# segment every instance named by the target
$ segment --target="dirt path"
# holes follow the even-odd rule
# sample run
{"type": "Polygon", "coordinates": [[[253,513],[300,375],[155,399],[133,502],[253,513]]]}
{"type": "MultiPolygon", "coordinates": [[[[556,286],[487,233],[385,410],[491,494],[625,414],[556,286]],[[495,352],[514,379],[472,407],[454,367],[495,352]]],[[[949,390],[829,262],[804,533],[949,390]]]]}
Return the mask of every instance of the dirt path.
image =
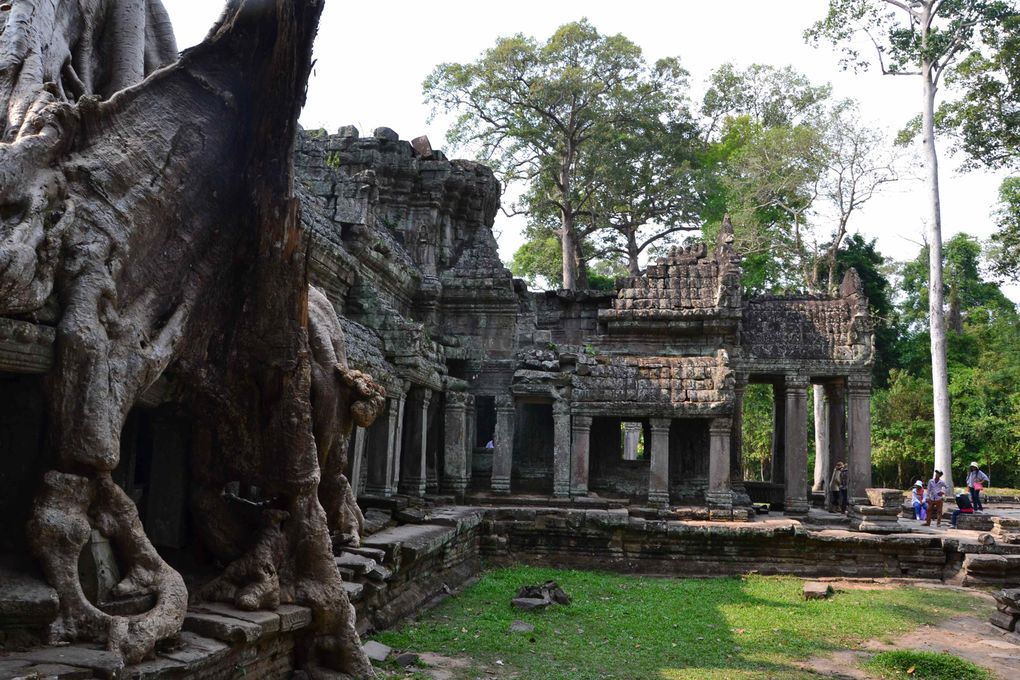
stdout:
{"type": "Polygon", "coordinates": [[[1003,680],[1013,680],[1020,677],[1020,637],[1014,636],[993,626],[984,620],[968,616],[944,620],[934,626],[927,624],[894,640],[890,644],[875,640],[867,642],[861,651],[841,651],[825,657],[815,657],[803,663],[802,667],[825,676],[841,678],[869,679],[874,677],[859,669],[859,664],[875,652],[894,650],[912,650],[949,653],[987,668],[1003,680]]]}

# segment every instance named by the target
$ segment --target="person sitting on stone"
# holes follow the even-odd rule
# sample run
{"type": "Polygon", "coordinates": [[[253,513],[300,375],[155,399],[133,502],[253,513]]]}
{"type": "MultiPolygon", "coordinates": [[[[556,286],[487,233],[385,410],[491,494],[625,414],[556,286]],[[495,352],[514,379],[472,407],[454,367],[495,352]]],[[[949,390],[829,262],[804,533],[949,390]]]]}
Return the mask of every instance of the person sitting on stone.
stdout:
{"type": "Polygon", "coordinates": [[[911,493],[911,500],[913,507],[915,520],[925,521],[928,503],[925,495],[924,486],[921,480],[917,480],[914,484],[911,493]]]}
{"type": "Polygon", "coordinates": [[[953,510],[951,518],[951,525],[953,529],[957,528],[958,517],[962,514],[970,514],[974,513],[974,510],[971,499],[968,494],[960,492],[956,497],[957,509],[953,510]]]}
{"type": "Polygon", "coordinates": [[[966,484],[969,490],[974,510],[979,512],[983,510],[983,503],[981,502],[980,493],[990,482],[988,475],[980,470],[980,465],[976,462],[971,462],[966,480],[966,484]]]}

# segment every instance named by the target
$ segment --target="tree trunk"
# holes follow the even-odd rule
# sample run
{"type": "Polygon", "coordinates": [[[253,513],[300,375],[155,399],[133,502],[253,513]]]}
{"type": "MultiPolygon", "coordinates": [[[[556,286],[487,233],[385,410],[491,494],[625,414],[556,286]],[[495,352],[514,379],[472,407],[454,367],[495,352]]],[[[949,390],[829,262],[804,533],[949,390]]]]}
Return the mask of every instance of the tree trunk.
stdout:
{"type": "Polygon", "coordinates": [[[626,232],[627,238],[628,267],[629,273],[633,276],[637,277],[641,275],[641,270],[639,262],[640,251],[637,242],[636,229],[631,229],[626,232]]]}
{"type": "Polygon", "coordinates": [[[565,209],[562,214],[562,224],[560,234],[562,265],[562,288],[566,290],[576,290],[578,273],[576,263],[576,233],[572,213],[565,209]]]}
{"type": "Polygon", "coordinates": [[[140,395],[166,372],[174,384],[173,396],[192,417],[195,445],[192,474],[193,523],[211,553],[230,565],[197,595],[251,610],[292,602],[312,607],[315,627],[299,655],[314,673],[320,665],[358,677],[372,677],[332,553],[329,518],[320,503],[318,487],[335,435],[369,423],[383,403],[370,379],[347,369],[342,338],[321,305],[309,300],[305,247],[293,185],[293,147],[321,4],[318,0],[231,0],[207,40],[164,69],[162,60],[172,44],[159,0],[123,0],[107,12],[108,2],[17,1],[0,37],[0,54],[13,61],[0,64],[0,109],[5,114],[0,166],[0,314],[28,314],[54,308],[57,341],[53,367],[47,377],[50,444],[58,453],[59,469],[46,472],[33,506],[28,533],[33,553],[60,600],[60,616],[51,631],[52,642],[95,641],[137,663],[161,640],[179,633],[189,597],[182,578],[152,548],[132,502],[112,481],[125,419],[140,395]],[[114,616],[98,610],[83,597],[76,570],[79,553],[94,529],[111,539],[125,575],[114,594],[155,596],[155,607],[137,616],[114,616]],[[224,488],[232,481],[260,488],[265,503],[254,512],[230,503],[224,488]],[[127,86],[105,101],[78,97],[127,86]]]}
{"type": "Polygon", "coordinates": [[[934,119],[934,104],[936,87],[933,81],[932,64],[924,62],[922,66],[923,95],[922,136],[926,165],[929,196],[929,301],[935,441],[935,468],[943,471],[945,481],[949,487],[953,487],[950,418],[950,400],[948,386],[944,308],[943,267],[938,159],[935,144],[934,119]]]}
{"type": "Polygon", "coordinates": [[[828,402],[824,385],[816,384],[813,388],[813,408],[815,440],[815,460],[812,491],[823,492],[828,481],[827,476],[830,470],[829,423],[828,402]]]}

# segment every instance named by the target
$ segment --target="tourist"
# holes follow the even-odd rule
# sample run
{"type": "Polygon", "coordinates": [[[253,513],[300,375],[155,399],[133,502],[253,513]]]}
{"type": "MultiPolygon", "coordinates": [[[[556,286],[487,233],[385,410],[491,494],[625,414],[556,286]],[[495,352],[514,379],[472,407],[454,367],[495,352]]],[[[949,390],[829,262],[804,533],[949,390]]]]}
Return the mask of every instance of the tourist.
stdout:
{"type": "Polygon", "coordinates": [[[943,512],[943,508],[945,496],[948,492],[948,487],[944,480],[941,479],[943,472],[935,469],[933,478],[928,482],[927,491],[928,506],[927,515],[925,522],[925,526],[930,526],[933,515],[936,520],[936,526],[940,528],[943,512]]]}
{"type": "Polygon", "coordinates": [[[835,466],[829,487],[831,500],[831,512],[846,512],[847,506],[847,474],[845,462],[837,462],[835,466]]]}
{"type": "Polygon", "coordinates": [[[975,512],[970,498],[966,493],[961,493],[956,496],[957,509],[953,510],[951,521],[951,525],[954,530],[957,526],[958,518],[960,514],[971,514],[975,512]]]}
{"type": "Polygon", "coordinates": [[[491,438],[485,445],[486,450],[490,450],[494,449],[494,442],[491,438]]]}
{"type": "Polygon", "coordinates": [[[911,492],[911,499],[914,511],[915,520],[924,521],[926,517],[927,505],[927,500],[925,496],[924,486],[922,480],[917,480],[914,485],[911,492]]]}
{"type": "Polygon", "coordinates": [[[983,511],[983,505],[980,498],[980,493],[990,482],[988,475],[981,471],[978,462],[971,462],[969,472],[966,479],[966,484],[970,492],[973,508],[977,512],[983,511]]]}

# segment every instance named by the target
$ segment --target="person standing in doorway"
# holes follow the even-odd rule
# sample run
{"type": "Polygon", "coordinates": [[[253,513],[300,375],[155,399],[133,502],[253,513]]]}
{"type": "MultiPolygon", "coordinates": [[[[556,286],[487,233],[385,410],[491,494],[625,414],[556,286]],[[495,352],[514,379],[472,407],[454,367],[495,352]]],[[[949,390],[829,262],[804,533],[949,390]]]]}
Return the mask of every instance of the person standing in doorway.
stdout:
{"type": "Polygon", "coordinates": [[[970,495],[974,512],[979,512],[983,511],[983,505],[980,498],[980,493],[990,482],[988,475],[981,470],[978,462],[971,462],[966,482],[970,495]]]}
{"type": "Polygon", "coordinates": [[[846,512],[848,503],[847,488],[848,480],[848,476],[845,463],[841,462],[837,462],[835,466],[829,487],[833,512],[846,512]]]}
{"type": "Polygon", "coordinates": [[[928,514],[925,522],[925,526],[930,526],[933,516],[936,520],[936,526],[940,528],[945,497],[948,492],[948,485],[941,479],[943,472],[935,469],[933,478],[929,480],[927,488],[928,506],[928,514]]]}

